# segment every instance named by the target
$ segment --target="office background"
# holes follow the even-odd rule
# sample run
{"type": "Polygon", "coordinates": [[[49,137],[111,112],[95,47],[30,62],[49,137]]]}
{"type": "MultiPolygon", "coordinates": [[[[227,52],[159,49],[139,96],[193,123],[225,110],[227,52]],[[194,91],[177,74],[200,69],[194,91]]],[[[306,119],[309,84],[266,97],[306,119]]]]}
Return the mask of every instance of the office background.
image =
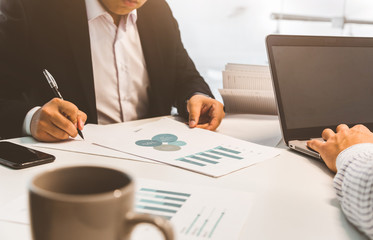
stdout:
{"type": "Polygon", "coordinates": [[[265,36],[272,33],[289,34],[364,36],[373,36],[373,25],[363,24],[346,24],[341,27],[329,22],[313,22],[278,20],[272,19],[271,14],[278,13],[333,18],[337,20],[342,17],[357,20],[373,21],[373,1],[369,0],[228,0],[166,0],[172,8],[173,12],[179,23],[184,44],[199,70],[211,87],[217,99],[222,100],[217,90],[222,87],[222,79],[221,72],[227,62],[235,63],[256,64],[264,65],[268,64],[264,42],[265,36]]]}
{"type": "Polygon", "coordinates": [[[221,99],[217,90],[222,87],[222,81],[221,72],[227,62],[254,64],[268,64],[264,42],[265,36],[272,33],[289,34],[362,36],[373,36],[373,25],[347,24],[341,29],[336,22],[333,27],[332,22],[313,22],[277,20],[271,19],[271,13],[280,13],[312,16],[332,18],[336,20],[344,16],[348,19],[373,21],[373,1],[367,0],[239,0],[167,0],[179,22],[183,40],[186,48],[196,64],[198,69],[212,88],[214,95],[221,99]]]}

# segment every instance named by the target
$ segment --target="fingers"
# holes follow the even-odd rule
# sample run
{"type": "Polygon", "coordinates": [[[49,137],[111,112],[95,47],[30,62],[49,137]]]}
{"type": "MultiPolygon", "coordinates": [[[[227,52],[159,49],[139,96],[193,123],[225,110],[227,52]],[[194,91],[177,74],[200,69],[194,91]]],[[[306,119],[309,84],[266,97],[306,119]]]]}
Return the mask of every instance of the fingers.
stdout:
{"type": "Polygon", "coordinates": [[[199,121],[200,115],[202,108],[202,101],[192,101],[192,99],[188,101],[188,105],[187,106],[189,113],[189,127],[193,128],[196,127],[199,121]]]}
{"type": "Polygon", "coordinates": [[[219,107],[215,102],[210,110],[210,119],[209,126],[206,128],[209,130],[214,131],[217,129],[225,115],[224,110],[223,112],[221,107],[220,109],[220,105],[219,107]]]}
{"type": "Polygon", "coordinates": [[[77,130],[77,126],[81,131],[87,118],[87,115],[79,110],[75,105],[69,102],[58,99],[53,99],[36,112],[32,118],[30,128],[32,136],[38,140],[41,141],[53,142],[67,139],[71,136],[72,137],[76,137],[78,133],[77,130]]]}
{"type": "Polygon", "coordinates": [[[57,103],[59,112],[65,116],[74,124],[78,123],[77,122],[79,110],[74,104],[70,102],[57,99],[56,102],[57,103]]]}
{"type": "Polygon", "coordinates": [[[327,141],[329,138],[335,135],[334,131],[332,131],[332,130],[328,128],[326,129],[322,132],[322,138],[327,141]]]}
{"type": "Polygon", "coordinates": [[[83,130],[84,126],[85,123],[87,119],[87,115],[83,112],[79,110],[78,113],[77,122],[77,126],[79,130],[83,130]]]}
{"type": "Polygon", "coordinates": [[[370,131],[366,126],[359,124],[360,125],[356,125],[350,129],[352,129],[360,132],[370,132],[370,131]]]}
{"type": "Polygon", "coordinates": [[[337,126],[336,131],[338,134],[340,132],[349,130],[349,127],[345,124],[341,124],[337,126]]]}
{"type": "Polygon", "coordinates": [[[205,129],[213,131],[217,129],[225,115],[223,108],[223,104],[214,99],[203,96],[198,96],[196,95],[192,97],[188,103],[188,110],[190,114],[189,117],[189,127],[196,127],[205,129]]]}
{"type": "Polygon", "coordinates": [[[209,125],[209,123],[205,123],[203,124],[199,124],[195,127],[203,129],[208,129],[209,125]]]}
{"type": "Polygon", "coordinates": [[[58,138],[60,136],[64,138],[62,139],[66,139],[65,136],[66,134],[75,138],[77,135],[78,134],[76,126],[68,119],[63,115],[61,113],[57,112],[55,116],[52,116],[50,120],[56,128],[60,129],[61,131],[52,131],[56,133],[54,134],[52,133],[53,136],[58,138]],[[63,134],[61,133],[62,131],[63,133],[63,134]]]}
{"type": "Polygon", "coordinates": [[[325,143],[315,139],[313,140],[311,140],[307,142],[307,146],[316,151],[320,153],[321,152],[323,147],[325,143]]]}
{"type": "Polygon", "coordinates": [[[34,115],[31,121],[31,125],[30,128],[32,136],[36,139],[40,141],[49,142],[54,142],[64,140],[69,138],[69,135],[67,133],[56,126],[49,120],[40,108],[34,115]]]}

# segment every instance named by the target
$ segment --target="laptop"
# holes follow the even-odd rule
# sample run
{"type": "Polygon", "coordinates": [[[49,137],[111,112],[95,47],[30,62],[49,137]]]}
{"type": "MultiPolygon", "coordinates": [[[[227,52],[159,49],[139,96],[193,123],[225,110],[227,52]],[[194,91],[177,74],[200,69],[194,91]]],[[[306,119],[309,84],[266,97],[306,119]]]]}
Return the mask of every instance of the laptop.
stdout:
{"type": "Polygon", "coordinates": [[[348,37],[269,35],[266,40],[267,50],[282,132],[286,145],[292,149],[319,159],[319,154],[306,146],[307,141],[314,138],[320,138],[322,131],[326,128],[336,129],[339,124],[344,123],[351,127],[357,124],[363,124],[371,130],[373,129],[373,38],[348,37]]]}

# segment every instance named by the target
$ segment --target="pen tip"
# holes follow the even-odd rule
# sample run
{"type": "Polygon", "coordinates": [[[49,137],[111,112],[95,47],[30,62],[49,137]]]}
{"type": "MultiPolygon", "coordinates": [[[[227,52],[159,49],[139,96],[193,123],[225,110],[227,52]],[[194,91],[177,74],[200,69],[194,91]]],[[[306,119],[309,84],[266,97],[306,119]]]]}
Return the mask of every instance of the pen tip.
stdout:
{"type": "Polygon", "coordinates": [[[78,129],[78,133],[80,137],[84,140],[84,137],[81,131],[81,130],[78,129]]]}

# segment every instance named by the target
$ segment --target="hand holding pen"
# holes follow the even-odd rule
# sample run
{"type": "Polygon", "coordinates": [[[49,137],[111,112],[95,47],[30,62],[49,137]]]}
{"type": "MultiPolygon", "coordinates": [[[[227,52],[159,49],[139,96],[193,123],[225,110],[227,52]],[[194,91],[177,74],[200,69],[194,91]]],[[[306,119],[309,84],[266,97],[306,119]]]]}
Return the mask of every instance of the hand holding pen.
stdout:
{"type": "Polygon", "coordinates": [[[56,97],[47,103],[41,108],[36,111],[32,118],[30,126],[31,133],[33,137],[40,141],[53,142],[64,140],[70,137],[75,137],[79,134],[83,138],[81,131],[87,118],[86,114],[78,109],[73,103],[63,100],[62,95],[58,92],[58,87],[51,74],[46,69],[43,72],[56,96],[56,97]]]}

